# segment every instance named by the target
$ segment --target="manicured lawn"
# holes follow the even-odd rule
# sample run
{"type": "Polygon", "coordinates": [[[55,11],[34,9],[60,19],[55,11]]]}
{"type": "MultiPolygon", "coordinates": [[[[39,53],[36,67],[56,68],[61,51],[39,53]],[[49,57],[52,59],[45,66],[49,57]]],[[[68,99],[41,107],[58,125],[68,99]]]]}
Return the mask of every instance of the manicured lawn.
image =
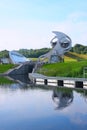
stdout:
{"type": "Polygon", "coordinates": [[[5,84],[11,84],[15,82],[11,80],[10,80],[5,77],[0,77],[0,85],[5,84]]]}
{"type": "Polygon", "coordinates": [[[8,70],[13,68],[17,66],[16,65],[10,64],[0,64],[0,73],[4,73],[4,72],[8,71],[8,70]]]}
{"type": "Polygon", "coordinates": [[[70,77],[83,77],[83,68],[86,67],[87,67],[87,61],[82,61],[76,62],[72,61],[74,62],[67,62],[61,63],[47,64],[43,65],[42,69],[41,67],[40,70],[38,72],[45,75],[50,76],[55,76],[70,77]]]}

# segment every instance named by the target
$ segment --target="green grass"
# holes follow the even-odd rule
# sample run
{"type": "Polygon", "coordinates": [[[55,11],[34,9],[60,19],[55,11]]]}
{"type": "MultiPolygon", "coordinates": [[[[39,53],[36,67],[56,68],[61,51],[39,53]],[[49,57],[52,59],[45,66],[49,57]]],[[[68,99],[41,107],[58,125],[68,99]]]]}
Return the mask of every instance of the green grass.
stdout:
{"type": "Polygon", "coordinates": [[[8,64],[0,64],[0,73],[3,73],[9,70],[10,69],[11,69],[17,66],[18,65],[8,64]]]}
{"type": "Polygon", "coordinates": [[[33,61],[37,61],[39,59],[37,58],[28,58],[33,61]]]}
{"type": "Polygon", "coordinates": [[[76,91],[76,92],[81,94],[82,95],[87,97],[87,91],[83,89],[70,88],[61,87],[63,88],[60,87],[55,88],[56,91],[61,91],[66,94],[70,94],[74,91],[72,90],[76,91]]]}
{"type": "Polygon", "coordinates": [[[70,57],[64,56],[64,62],[72,62],[75,61],[73,62],[77,61],[77,60],[70,57]]]}
{"type": "Polygon", "coordinates": [[[87,54],[79,54],[72,52],[67,52],[64,57],[65,61],[68,59],[69,62],[69,58],[72,62],[72,60],[79,61],[87,60],[87,54]]]}
{"type": "Polygon", "coordinates": [[[87,61],[81,61],[77,62],[67,62],[61,63],[47,64],[43,65],[43,67],[39,69],[39,71],[38,72],[45,75],[50,76],[54,76],[69,77],[83,77],[83,68],[86,67],[87,67],[87,61]]]}
{"type": "Polygon", "coordinates": [[[5,84],[10,84],[15,83],[13,81],[8,79],[4,77],[0,77],[0,85],[5,84]]]}

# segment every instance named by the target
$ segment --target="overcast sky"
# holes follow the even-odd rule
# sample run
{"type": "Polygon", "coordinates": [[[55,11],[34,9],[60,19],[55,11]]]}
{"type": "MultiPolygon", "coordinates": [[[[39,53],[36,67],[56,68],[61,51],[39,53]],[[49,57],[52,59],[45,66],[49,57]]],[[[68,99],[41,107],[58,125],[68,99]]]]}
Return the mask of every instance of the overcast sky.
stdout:
{"type": "Polygon", "coordinates": [[[77,43],[85,45],[87,45],[87,0],[0,0],[0,50],[5,50],[3,49],[12,50],[17,50],[22,48],[29,49],[41,48],[46,47],[51,47],[50,42],[50,41],[54,36],[55,35],[51,32],[54,31],[60,31],[66,33],[72,40],[72,45],[76,44],[77,43]]]}

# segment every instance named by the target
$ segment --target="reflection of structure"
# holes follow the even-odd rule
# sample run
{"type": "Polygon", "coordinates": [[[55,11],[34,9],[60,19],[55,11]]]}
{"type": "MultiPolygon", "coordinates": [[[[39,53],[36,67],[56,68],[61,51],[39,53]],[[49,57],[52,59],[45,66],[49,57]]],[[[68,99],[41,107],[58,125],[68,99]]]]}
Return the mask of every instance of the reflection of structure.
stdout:
{"type": "Polygon", "coordinates": [[[15,64],[19,64],[29,61],[28,59],[21,54],[15,51],[10,51],[9,53],[9,57],[11,61],[11,63],[15,64]]]}
{"type": "Polygon", "coordinates": [[[30,83],[30,79],[29,81],[28,75],[24,74],[26,75],[15,75],[17,76],[13,75],[8,76],[8,78],[14,81],[16,81],[22,85],[29,85],[30,83]]]}
{"type": "Polygon", "coordinates": [[[43,59],[48,58],[48,62],[52,63],[57,62],[59,62],[63,60],[63,56],[65,52],[68,52],[71,48],[71,39],[65,34],[61,32],[53,31],[54,35],[55,34],[57,35],[52,39],[50,43],[51,43],[52,49],[51,51],[46,54],[39,57],[39,60],[43,58],[43,59]]]}
{"type": "Polygon", "coordinates": [[[52,97],[53,101],[57,104],[57,108],[55,109],[62,109],[68,106],[72,103],[73,99],[73,94],[72,90],[66,91],[62,90],[64,91],[60,90],[58,90],[54,89],[52,97]]]}

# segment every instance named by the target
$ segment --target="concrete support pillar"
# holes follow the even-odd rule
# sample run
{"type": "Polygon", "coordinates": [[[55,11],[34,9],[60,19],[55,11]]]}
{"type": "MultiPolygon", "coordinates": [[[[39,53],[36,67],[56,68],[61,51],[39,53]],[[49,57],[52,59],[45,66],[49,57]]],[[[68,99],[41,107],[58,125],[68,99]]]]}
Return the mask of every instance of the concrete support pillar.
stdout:
{"type": "Polygon", "coordinates": [[[63,80],[58,80],[57,82],[58,86],[63,86],[63,80]]]}
{"type": "Polygon", "coordinates": [[[81,81],[76,81],[75,83],[75,87],[78,88],[83,88],[83,82],[81,81]]]}
{"type": "Polygon", "coordinates": [[[46,86],[48,81],[46,80],[48,79],[44,79],[44,83],[46,86]]]}
{"type": "Polygon", "coordinates": [[[33,82],[34,83],[36,83],[36,79],[34,77],[33,82]]]}

